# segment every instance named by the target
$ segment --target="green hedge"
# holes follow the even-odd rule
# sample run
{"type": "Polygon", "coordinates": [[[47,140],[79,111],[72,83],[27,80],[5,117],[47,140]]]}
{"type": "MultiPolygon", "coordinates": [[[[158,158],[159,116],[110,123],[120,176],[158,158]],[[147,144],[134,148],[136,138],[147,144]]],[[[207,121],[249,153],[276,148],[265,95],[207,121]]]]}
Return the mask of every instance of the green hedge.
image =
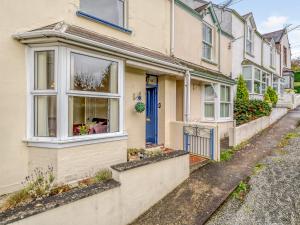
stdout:
{"type": "Polygon", "coordinates": [[[241,125],[243,124],[251,121],[264,116],[269,116],[272,110],[272,108],[267,102],[260,100],[255,100],[257,99],[253,100],[245,101],[240,100],[236,100],[234,104],[234,116],[237,125],[241,125]]]}
{"type": "Polygon", "coordinates": [[[295,77],[294,81],[296,82],[300,82],[300,70],[299,72],[295,72],[295,77]]]}
{"type": "Polygon", "coordinates": [[[294,89],[296,93],[300,93],[300,86],[295,86],[294,89]]]}

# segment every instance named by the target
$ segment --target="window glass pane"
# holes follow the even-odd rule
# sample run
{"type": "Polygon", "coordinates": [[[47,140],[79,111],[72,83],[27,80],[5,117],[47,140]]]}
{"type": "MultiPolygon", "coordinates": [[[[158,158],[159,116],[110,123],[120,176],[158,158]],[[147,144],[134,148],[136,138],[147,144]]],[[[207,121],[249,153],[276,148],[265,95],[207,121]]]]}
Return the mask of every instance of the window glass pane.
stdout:
{"type": "Polygon", "coordinates": [[[35,96],[34,99],[34,136],[41,137],[56,137],[57,124],[56,122],[57,118],[56,103],[56,96],[35,96]]]}
{"type": "Polygon", "coordinates": [[[261,83],[258,81],[254,81],[254,92],[258,94],[262,93],[260,91],[260,87],[261,83]]]}
{"type": "Polygon", "coordinates": [[[95,17],[99,18],[122,27],[124,26],[124,4],[123,0],[80,0],[80,10],[95,17]]]}
{"type": "Polygon", "coordinates": [[[73,97],[69,97],[69,136],[86,135],[119,132],[119,99],[92,98],[94,97],[73,97]]]}
{"type": "Polygon", "coordinates": [[[205,85],[205,100],[208,101],[214,101],[215,96],[214,94],[214,90],[212,86],[210,85],[205,85]]]}
{"type": "Polygon", "coordinates": [[[205,117],[210,118],[214,118],[214,103],[205,103],[205,117]]]}
{"type": "Polygon", "coordinates": [[[256,67],[255,69],[255,79],[260,81],[261,80],[260,73],[260,69],[259,71],[256,67]]]}
{"type": "Polygon", "coordinates": [[[207,44],[203,43],[203,57],[207,59],[211,60],[212,56],[212,47],[207,44]]]}
{"type": "Polygon", "coordinates": [[[264,84],[267,80],[267,75],[264,71],[262,74],[262,82],[264,82],[264,84]]]}
{"type": "Polygon", "coordinates": [[[55,87],[55,67],[54,54],[54,50],[49,50],[47,51],[36,51],[34,54],[35,65],[34,78],[34,89],[37,90],[45,90],[54,89],[55,87]]]}
{"type": "Polygon", "coordinates": [[[252,80],[246,80],[246,85],[249,92],[252,93],[252,80]]]}
{"type": "Polygon", "coordinates": [[[204,24],[203,25],[203,40],[208,43],[211,44],[212,44],[212,29],[208,26],[204,24]]]}
{"type": "Polygon", "coordinates": [[[226,101],[229,102],[230,102],[230,87],[226,87],[226,101]]]}
{"type": "Polygon", "coordinates": [[[221,103],[220,112],[220,117],[225,118],[225,117],[229,117],[230,115],[230,104],[228,103],[221,103]]]}
{"type": "Polygon", "coordinates": [[[252,67],[248,66],[244,67],[243,68],[243,75],[245,80],[252,80],[252,67]]]}
{"type": "Polygon", "coordinates": [[[246,50],[248,53],[252,53],[252,42],[248,40],[246,42],[246,50]]]}
{"type": "Polygon", "coordinates": [[[118,93],[118,63],[111,61],[89,56],[84,55],[75,53],[71,53],[71,89],[74,90],[111,93],[118,93]]]}
{"type": "Polygon", "coordinates": [[[226,101],[226,87],[225,86],[221,86],[221,87],[220,93],[221,101],[226,101]]]}

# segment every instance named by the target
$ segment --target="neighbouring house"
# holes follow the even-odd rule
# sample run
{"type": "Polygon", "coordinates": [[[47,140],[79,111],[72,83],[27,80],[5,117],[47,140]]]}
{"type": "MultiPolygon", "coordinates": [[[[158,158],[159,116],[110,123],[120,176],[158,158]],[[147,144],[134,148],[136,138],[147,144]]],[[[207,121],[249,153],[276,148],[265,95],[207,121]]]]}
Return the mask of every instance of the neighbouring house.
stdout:
{"type": "Polygon", "coordinates": [[[286,89],[294,89],[294,73],[291,68],[291,49],[289,41],[287,28],[285,28],[280,30],[269,33],[264,34],[263,37],[269,40],[273,39],[276,45],[276,47],[280,55],[280,73],[284,80],[283,84],[283,88],[286,89]]]}
{"type": "MultiPolygon", "coordinates": [[[[99,169],[127,161],[127,148],[142,148],[159,144],[176,149],[187,148],[193,144],[184,141],[183,127],[188,124],[208,127],[208,133],[204,132],[205,144],[209,150],[205,156],[218,160],[219,140],[233,124],[233,86],[236,82],[230,78],[232,51],[230,47],[233,37],[222,31],[217,17],[211,4],[206,5],[196,11],[180,1],[158,0],[64,0],[54,3],[47,0],[23,2],[12,0],[3,2],[0,12],[3,16],[11,19],[2,21],[0,42],[2,55],[0,59],[3,80],[1,88],[1,112],[5,119],[1,124],[2,135],[1,139],[0,176],[0,194],[11,192],[20,188],[22,180],[36,168],[46,168],[52,165],[57,182],[71,182],[82,178],[99,169]],[[146,112],[138,113],[135,108],[136,104],[141,102],[146,104],[146,112]]],[[[196,136],[203,133],[197,132],[196,136]]]]}

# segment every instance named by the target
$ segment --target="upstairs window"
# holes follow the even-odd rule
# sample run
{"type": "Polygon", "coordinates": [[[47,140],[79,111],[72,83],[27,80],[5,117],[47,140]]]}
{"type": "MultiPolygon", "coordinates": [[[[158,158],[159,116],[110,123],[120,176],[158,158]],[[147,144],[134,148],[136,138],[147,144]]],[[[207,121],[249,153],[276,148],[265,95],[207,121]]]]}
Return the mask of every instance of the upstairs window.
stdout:
{"type": "Polygon", "coordinates": [[[273,67],[275,66],[275,50],[273,46],[271,46],[270,49],[270,66],[273,67]]]}
{"type": "Polygon", "coordinates": [[[100,19],[121,27],[125,26],[124,18],[125,6],[124,0],[80,0],[80,11],[89,14],[89,15],[100,19]]]}
{"type": "Polygon", "coordinates": [[[284,66],[287,66],[287,48],[285,47],[283,47],[283,60],[284,66]]]}
{"type": "Polygon", "coordinates": [[[250,54],[254,53],[253,52],[253,31],[251,27],[249,26],[247,27],[246,40],[246,52],[250,54]]]}
{"type": "Polygon", "coordinates": [[[212,28],[205,24],[203,24],[203,54],[203,58],[210,60],[212,60],[213,57],[212,54],[213,43],[212,28]]]}

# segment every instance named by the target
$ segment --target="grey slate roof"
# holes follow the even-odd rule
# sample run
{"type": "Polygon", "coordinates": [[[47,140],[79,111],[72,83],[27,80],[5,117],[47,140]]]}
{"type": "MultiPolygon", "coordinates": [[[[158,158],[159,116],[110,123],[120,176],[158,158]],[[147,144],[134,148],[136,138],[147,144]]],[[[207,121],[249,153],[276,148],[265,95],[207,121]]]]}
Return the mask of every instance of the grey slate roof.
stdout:
{"type": "Polygon", "coordinates": [[[263,37],[269,40],[273,38],[275,42],[275,43],[279,43],[281,40],[285,32],[285,29],[280,29],[282,30],[279,30],[272,32],[264,34],[263,33],[263,37]]]}

